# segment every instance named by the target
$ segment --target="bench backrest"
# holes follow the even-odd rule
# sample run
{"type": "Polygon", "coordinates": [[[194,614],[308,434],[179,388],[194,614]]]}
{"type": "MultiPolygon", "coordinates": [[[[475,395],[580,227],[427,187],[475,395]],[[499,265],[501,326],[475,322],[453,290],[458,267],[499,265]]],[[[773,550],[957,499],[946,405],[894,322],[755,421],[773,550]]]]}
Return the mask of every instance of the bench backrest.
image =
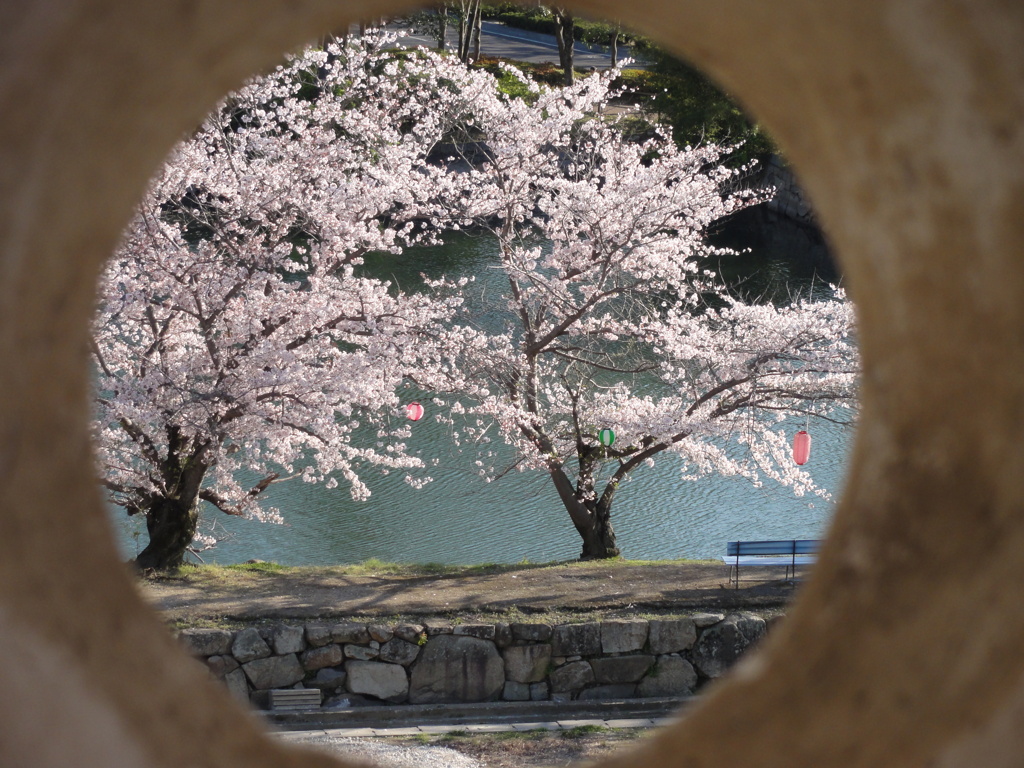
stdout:
{"type": "Polygon", "coordinates": [[[727,556],[756,555],[799,554],[811,554],[818,553],[822,540],[773,540],[771,541],[732,541],[727,543],[727,556]]]}

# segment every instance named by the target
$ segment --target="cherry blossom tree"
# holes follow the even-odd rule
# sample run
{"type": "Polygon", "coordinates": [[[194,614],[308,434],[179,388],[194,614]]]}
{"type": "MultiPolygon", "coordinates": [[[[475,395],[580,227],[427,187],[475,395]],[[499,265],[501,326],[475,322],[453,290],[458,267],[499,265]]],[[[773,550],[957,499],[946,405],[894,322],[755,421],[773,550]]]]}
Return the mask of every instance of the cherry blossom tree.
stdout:
{"type": "MultiPolygon", "coordinates": [[[[348,484],[356,499],[369,495],[359,474],[368,466],[405,471],[410,484],[427,482],[397,411],[402,382],[454,396],[451,421],[456,440],[485,444],[493,431],[517,450],[519,468],[545,471],[583,541],[583,558],[618,555],[610,514],[615,491],[638,467],[667,452],[679,456],[689,477],[714,472],[777,480],[799,493],[815,489],[807,474],[788,464],[779,422],[794,415],[833,419],[836,406],[853,401],[857,365],[850,307],[843,299],[798,298],[786,306],[745,304],[731,295],[701,263],[715,252],[703,238],[709,224],[754,201],[735,190],[735,173],[721,166],[718,148],[678,149],[668,135],[650,126],[633,136],[631,115],[609,116],[611,75],[591,76],[561,90],[522,81],[527,99],[505,95],[494,76],[437,53],[384,51],[394,40],[371,35],[354,44],[307,52],[234,94],[174,152],[149,191],[102,281],[94,334],[98,402],[95,426],[100,473],[114,503],[145,517],[150,541],[136,561],[144,569],[175,566],[195,540],[202,503],[231,515],[278,521],[280,512],[263,504],[268,486],[286,479],[348,484]],[[410,294],[358,271],[363,255],[428,243],[436,232],[464,227],[488,230],[497,238],[507,283],[505,324],[476,324],[464,309],[464,281],[426,281],[410,294]],[[619,435],[610,447],[597,438],[603,427],[619,435]]],[[[480,471],[494,475],[485,449],[480,471]]]]}
{"type": "Polygon", "coordinates": [[[396,251],[429,237],[418,220],[435,216],[439,172],[425,158],[449,129],[429,103],[439,89],[429,62],[381,50],[394,41],[370,36],[355,44],[307,52],[234,94],[193,134],[177,146],[146,197],[102,279],[93,345],[97,380],[96,448],[102,480],[115,504],[144,517],[150,540],[135,562],[143,569],[177,566],[197,537],[201,501],[228,514],[278,521],[281,513],[262,504],[267,487],[290,477],[334,486],[343,477],[355,498],[368,496],[359,467],[412,470],[424,463],[407,450],[395,392],[407,372],[425,368],[415,342],[444,324],[460,300],[404,294],[385,282],[358,276],[356,268],[367,251],[396,251]]]}
{"type": "MultiPolygon", "coordinates": [[[[485,443],[495,431],[517,451],[519,468],[546,471],[583,542],[582,558],[604,558],[620,554],[611,520],[612,502],[622,483],[640,467],[669,452],[681,459],[685,476],[695,478],[712,472],[778,481],[800,494],[817,490],[809,476],[788,459],[781,423],[788,418],[840,418],[836,407],[854,404],[857,367],[851,306],[838,290],[832,298],[797,297],[784,306],[740,302],[703,264],[710,255],[726,256],[706,243],[707,226],[757,199],[733,190],[736,173],[719,164],[723,150],[713,147],[679,149],[668,134],[649,127],[646,139],[629,135],[630,116],[609,116],[610,76],[593,76],[564,89],[532,88],[532,99],[508,99],[489,86],[465,90],[468,137],[484,143],[486,160],[460,176],[451,216],[465,225],[489,228],[500,244],[500,266],[508,280],[505,296],[487,302],[508,307],[504,328],[461,323],[436,339],[449,347],[436,355],[456,361],[449,370],[416,375],[420,387],[457,394],[452,424],[461,443],[485,443]],[[600,443],[599,432],[607,427],[618,437],[611,446],[600,443]]],[[[491,479],[500,468],[491,466],[485,449],[480,472],[491,479]]]]}

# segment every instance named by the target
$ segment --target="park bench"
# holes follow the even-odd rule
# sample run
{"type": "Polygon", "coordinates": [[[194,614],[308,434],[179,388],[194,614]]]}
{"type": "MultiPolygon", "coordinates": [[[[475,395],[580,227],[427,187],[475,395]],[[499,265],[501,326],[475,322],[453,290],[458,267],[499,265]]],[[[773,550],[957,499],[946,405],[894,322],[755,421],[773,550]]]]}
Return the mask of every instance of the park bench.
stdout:
{"type": "Polygon", "coordinates": [[[796,567],[814,564],[822,540],[772,540],[770,541],[732,541],[727,543],[727,554],[722,559],[730,568],[730,583],[735,582],[737,587],[740,580],[740,567],[784,567],[786,580],[795,578],[796,567]]]}

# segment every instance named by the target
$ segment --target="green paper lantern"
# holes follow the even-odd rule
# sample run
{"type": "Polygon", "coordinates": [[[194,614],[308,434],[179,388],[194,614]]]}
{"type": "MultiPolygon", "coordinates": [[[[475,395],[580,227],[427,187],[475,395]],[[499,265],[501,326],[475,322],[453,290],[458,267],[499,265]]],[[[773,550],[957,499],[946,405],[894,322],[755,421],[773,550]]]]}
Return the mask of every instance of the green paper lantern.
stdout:
{"type": "Polygon", "coordinates": [[[602,446],[609,447],[615,442],[615,434],[611,428],[602,428],[598,434],[598,439],[602,446]]]}

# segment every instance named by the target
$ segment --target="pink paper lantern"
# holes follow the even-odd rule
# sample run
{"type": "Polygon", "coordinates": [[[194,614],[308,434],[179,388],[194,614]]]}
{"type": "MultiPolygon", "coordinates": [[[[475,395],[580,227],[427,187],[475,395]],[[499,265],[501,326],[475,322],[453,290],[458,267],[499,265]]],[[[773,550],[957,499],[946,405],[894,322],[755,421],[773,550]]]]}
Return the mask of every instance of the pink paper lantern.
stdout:
{"type": "Polygon", "coordinates": [[[418,402],[411,402],[406,407],[406,414],[408,419],[414,421],[420,420],[424,414],[424,407],[418,402]]]}
{"type": "Polygon", "coordinates": [[[810,452],[811,438],[807,431],[799,430],[794,437],[793,446],[793,460],[798,465],[803,465],[808,461],[810,452]]]}

